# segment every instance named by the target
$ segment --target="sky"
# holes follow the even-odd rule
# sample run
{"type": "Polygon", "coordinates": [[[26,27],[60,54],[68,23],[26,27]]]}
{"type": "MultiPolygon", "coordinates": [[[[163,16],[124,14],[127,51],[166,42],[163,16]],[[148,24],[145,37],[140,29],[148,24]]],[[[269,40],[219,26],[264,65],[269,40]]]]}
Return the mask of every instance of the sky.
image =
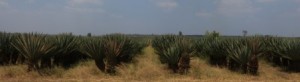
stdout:
{"type": "Polygon", "coordinates": [[[98,35],[114,33],[139,34],[176,34],[181,31],[185,34],[205,34],[205,32],[214,30],[218,32],[222,35],[242,35],[242,30],[247,30],[249,35],[258,34],[269,35],[300,37],[300,0],[0,0],[0,31],[13,32],[39,32],[51,34],[56,34],[66,32],[71,32],[74,34],[86,35],[87,33],[91,33],[94,35],[98,35]]]}

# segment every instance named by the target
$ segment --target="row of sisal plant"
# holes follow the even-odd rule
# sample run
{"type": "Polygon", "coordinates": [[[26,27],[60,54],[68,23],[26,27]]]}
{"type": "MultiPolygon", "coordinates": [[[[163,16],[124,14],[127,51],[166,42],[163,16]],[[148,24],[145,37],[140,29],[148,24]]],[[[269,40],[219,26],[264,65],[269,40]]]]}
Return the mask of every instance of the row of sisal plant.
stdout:
{"type": "Polygon", "coordinates": [[[28,67],[28,71],[38,71],[42,70],[46,68],[52,68],[56,66],[60,66],[68,68],[84,59],[90,58],[94,59],[98,68],[102,71],[107,73],[114,74],[115,72],[115,66],[119,65],[122,62],[130,62],[135,55],[141,52],[146,45],[141,42],[137,42],[126,36],[121,34],[117,34],[107,35],[100,37],[81,37],[73,36],[69,34],[53,35],[48,35],[36,33],[12,34],[2,32],[0,35],[0,53],[1,59],[0,61],[2,65],[16,64],[24,62],[28,67]]]}
{"type": "Polygon", "coordinates": [[[300,40],[294,39],[281,38],[261,36],[254,36],[235,38],[223,38],[219,37],[217,33],[213,33],[207,35],[203,38],[195,42],[197,52],[201,55],[198,56],[204,57],[203,56],[208,58],[210,64],[215,66],[222,67],[228,67],[228,69],[235,71],[240,71],[243,73],[247,73],[251,74],[256,75],[258,74],[259,66],[259,59],[265,59],[275,65],[280,66],[287,70],[299,71],[300,67],[300,40]]]}
{"type": "Polygon", "coordinates": [[[165,64],[175,73],[186,74],[190,66],[190,61],[192,56],[198,54],[197,56],[207,58],[209,63],[214,66],[221,67],[226,67],[231,70],[249,74],[257,75],[259,70],[259,59],[265,59],[270,62],[274,64],[282,67],[288,70],[292,70],[299,71],[300,67],[300,40],[294,39],[290,39],[270,37],[260,36],[255,36],[235,38],[221,38],[218,33],[214,32],[208,34],[202,38],[196,41],[192,41],[192,40],[186,37],[174,35],[165,35],[159,36],[153,39],[152,43],[152,47],[155,49],[155,53],[159,55],[161,63],[165,64]]]}
{"type": "Polygon", "coordinates": [[[267,50],[266,54],[267,58],[267,61],[272,62],[274,66],[278,66],[284,68],[285,70],[294,71],[300,71],[300,40],[295,38],[285,38],[285,39],[273,37],[266,37],[265,40],[265,42],[267,46],[267,50]]]}
{"type": "Polygon", "coordinates": [[[115,67],[123,62],[125,63],[127,62],[131,62],[131,61],[133,58],[135,56],[140,53],[141,53],[143,48],[146,47],[146,44],[142,42],[139,42],[135,41],[128,37],[124,35],[119,34],[116,34],[112,35],[107,35],[100,38],[102,39],[96,38],[89,38],[85,39],[85,40],[82,47],[82,51],[85,55],[86,54],[95,60],[96,66],[102,71],[111,74],[115,74],[116,70],[115,71],[115,67]]]}
{"type": "Polygon", "coordinates": [[[4,32],[0,32],[0,65],[8,65],[22,63],[24,61],[24,57],[18,54],[18,51],[10,44],[13,42],[14,42],[16,35],[17,34],[6,33],[4,32]]]}
{"type": "Polygon", "coordinates": [[[43,69],[49,68],[50,69],[56,66],[60,66],[66,68],[68,68],[77,63],[81,60],[87,58],[87,56],[86,56],[80,52],[80,41],[78,38],[68,34],[64,34],[52,36],[43,34],[35,33],[25,33],[23,34],[15,34],[16,37],[15,37],[13,42],[11,42],[11,46],[13,46],[18,52],[18,54],[24,57],[24,61],[28,66],[28,71],[39,71],[43,69]]]}
{"type": "Polygon", "coordinates": [[[158,55],[161,62],[161,63],[166,64],[167,64],[168,68],[172,70],[175,73],[185,74],[188,73],[188,69],[190,68],[190,58],[193,54],[194,52],[193,47],[192,40],[182,36],[172,35],[161,35],[163,36],[159,36],[153,39],[152,43],[152,47],[155,49],[155,53],[158,55]]]}

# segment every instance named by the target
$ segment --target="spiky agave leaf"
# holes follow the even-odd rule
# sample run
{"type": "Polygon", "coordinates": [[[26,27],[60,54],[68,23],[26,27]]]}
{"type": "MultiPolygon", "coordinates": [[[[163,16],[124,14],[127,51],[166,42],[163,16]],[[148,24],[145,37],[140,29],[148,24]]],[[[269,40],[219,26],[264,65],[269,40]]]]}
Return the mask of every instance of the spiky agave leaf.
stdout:
{"type": "Polygon", "coordinates": [[[227,50],[228,54],[229,52],[228,57],[232,59],[240,64],[245,65],[251,60],[251,50],[248,46],[237,43],[234,44],[230,46],[229,47],[227,50]]]}
{"type": "Polygon", "coordinates": [[[45,35],[35,33],[31,33],[29,34],[24,34],[20,35],[16,38],[16,42],[11,44],[22,54],[20,55],[22,55],[26,58],[28,66],[28,70],[30,71],[32,70],[36,70],[40,68],[40,66],[38,64],[40,60],[44,57],[49,57],[49,55],[53,55],[50,53],[56,48],[51,44],[47,44],[46,42],[45,35]]]}
{"type": "Polygon", "coordinates": [[[205,40],[201,53],[203,56],[204,54],[204,56],[209,58],[209,63],[213,65],[220,66],[222,67],[226,65],[226,62],[227,54],[226,50],[229,40],[221,38],[217,38],[213,40],[205,40]]]}
{"type": "Polygon", "coordinates": [[[288,66],[289,59],[288,59],[284,57],[283,56],[282,52],[286,52],[285,49],[286,44],[287,46],[287,41],[289,41],[284,38],[272,37],[266,37],[266,40],[265,38],[264,43],[266,47],[265,46],[265,50],[266,54],[265,52],[264,56],[267,57],[268,61],[272,62],[273,64],[274,65],[284,67],[288,66]]]}
{"type": "Polygon", "coordinates": [[[119,62],[117,59],[118,56],[120,56],[121,50],[121,49],[124,44],[123,42],[119,43],[118,43],[114,41],[109,40],[105,41],[105,44],[103,44],[104,49],[104,53],[106,62],[105,71],[109,73],[115,73],[115,67],[119,62]]]}
{"type": "Polygon", "coordinates": [[[153,42],[152,45],[155,50],[155,53],[158,54],[160,59],[161,63],[166,64],[168,65],[169,69],[172,69],[175,73],[179,71],[179,72],[183,74],[189,67],[190,57],[193,52],[194,52],[193,47],[191,43],[192,43],[191,41],[187,39],[182,37],[183,36],[168,35],[165,35],[157,37],[151,42],[153,42]]]}
{"type": "Polygon", "coordinates": [[[265,55],[270,56],[278,57],[281,56],[277,53],[278,51],[279,49],[280,51],[279,47],[280,49],[283,45],[283,39],[280,39],[276,37],[266,37],[263,41],[263,42],[265,45],[265,53],[266,51],[265,55]]]}
{"type": "Polygon", "coordinates": [[[269,43],[267,45],[269,46],[268,51],[273,52],[271,53],[278,54],[273,56],[277,56],[282,57],[284,58],[287,58],[286,54],[289,54],[289,50],[292,50],[292,45],[295,45],[290,42],[292,41],[282,39],[274,40],[276,39],[269,41],[269,43]]]}
{"type": "Polygon", "coordinates": [[[196,52],[194,48],[194,44],[192,44],[196,42],[193,42],[193,40],[186,38],[182,37],[177,40],[179,41],[175,43],[178,44],[182,51],[185,52],[193,54],[196,53],[196,52]]]}
{"type": "Polygon", "coordinates": [[[84,39],[84,41],[82,43],[81,49],[80,49],[82,53],[83,53],[89,56],[94,59],[97,67],[102,71],[104,71],[105,67],[104,61],[103,60],[105,56],[104,57],[104,53],[101,40],[98,38],[86,38],[88,39],[84,39]]]}
{"type": "Polygon", "coordinates": [[[58,52],[61,54],[59,55],[66,55],[71,53],[77,50],[78,48],[78,44],[80,43],[79,41],[81,40],[76,39],[78,38],[70,35],[57,35],[56,37],[55,35],[54,43],[58,52]]]}
{"type": "Polygon", "coordinates": [[[122,47],[121,52],[119,57],[118,57],[121,62],[129,62],[138,54],[142,52],[142,49],[146,46],[142,43],[138,43],[138,42],[131,39],[132,38],[129,38],[125,39],[125,40],[123,44],[124,44],[122,47]]]}
{"type": "Polygon", "coordinates": [[[257,36],[255,36],[248,38],[247,38],[246,42],[247,42],[246,46],[247,45],[250,47],[251,51],[255,56],[259,56],[265,53],[266,49],[266,44],[264,44],[263,39],[263,37],[261,36],[255,35],[257,36]]]}
{"type": "Polygon", "coordinates": [[[111,35],[107,35],[102,38],[104,40],[102,40],[104,44],[103,44],[105,49],[106,49],[111,52],[107,52],[109,53],[113,53],[108,55],[113,55],[113,54],[122,62],[127,62],[131,61],[134,56],[139,52],[140,52],[143,47],[139,47],[140,45],[136,42],[134,41],[130,38],[124,35],[120,34],[115,34],[111,35]]]}
{"type": "Polygon", "coordinates": [[[79,45],[81,44],[81,40],[78,39],[78,37],[67,34],[62,34],[60,35],[56,35],[52,40],[52,41],[55,45],[56,47],[55,51],[57,52],[55,56],[54,57],[54,61],[55,65],[63,66],[63,67],[67,68],[83,59],[83,54],[82,56],[79,50],[79,45]]]}
{"type": "Polygon", "coordinates": [[[250,73],[254,75],[257,75],[258,73],[259,64],[258,61],[258,56],[259,58],[262,54],[266,53],[265,50],[266,50],[265,45],[263,42],[263,37],[259,36],[253,36],[255,37],[251,37],[247,40],[248,42],[247,46],[249,46],[251,50],[251,58],[249,62],[248,63],[248,68],[247,68],[249,72],[250,73]]]}
{"type": "Polygon", "coordinates": [[[102,38],[102,43],[103,43],[101,47],[102,47],[105,58],[104,60],[105,62],[105,71],[113,74],[115,71],[115,66],[121,63],[122,62],[130,62],[133,58],[133,57],[137,55],[138,53],[144,47],[137,47],[140,45],[136,42],[135,42],[130,38],[122,34],[113,34],[111,35],[106,35],[103,37],[102,38]]]}
{"type": "Polygon", "coordinates": [[[181,53],[180,58],[178,62],[178,72],[181,74],[187,74],[190,67],[190,64],[191,56],[195,55],[196,52],[194,46],[193,42],[194,43],[191,39],[185,38],[180,38],[178,42],[176,44],[180,46],[177,46],[181,52],[180,51],[180,55],[181,53]]]}
{"type": "MultiPolygon", "coordinates": [[[[152,40],[152,46],[155,50],[155,53],[159,55],[162,55],[164,51],[171,47],[171,45],[172,45],[176,42],[176,38],[179,38],[175,35],[164,35],[156,37],[152,40]]],[[[160,59],[162,63],[167,63],[165,62],[164,61],[164,60],[160,58],[160,59]]]]}
{"type": "Polygon", "coordinates": [[[160,56],[161,55],[163,55],[166,49],[167,50],[170,46],[170,44],[174,43],[175,39],[174,41],[174,37],[173,35],[162,35],[164,36],[155,37],[152,41],[152,46],[155,50],[155,53],[159,55],[159,56],[159,58],[162,64],[163,63],[168,63],[164,60],[163,59],[162,57],[164,56],[160,56]],[[171,40],[172,38],[173,40],[171,40]]]}
{"type": "Polygon", "coordinates": [[[281,56],[290,60],[295,61],[300,60],[300,41],[298,40],[287,40],[283,42],[283,46],[279,46],[279,49],[281,49],[277,51],[281,56]]]}
{"type": "Polygon", "coordinates": [[[287,51],[285,53],[281,53],[282,57],[286,58],[288,59],[288,63],[287,64],[288,70],[296,71],[300,71],[300,62],[299,64],[300,60],[300,49],[299,51],[300,47],[300,41],[298,40],[289,40],[287,43],[286,50],[283,51],[287,51]]]}
{"type": "Polygon", "coordinates": [[[243,73],[247,73],[249,61],[250,63],[252,56],[251,48],[248,46],[243,43],[245,42],[240,41],[236,41],[234,42],[229,46],[227,50],[229,59],[230,60],[229,63],[230,64],[232,65],[229,65],[231,70],[237,71],[237,69],[239,69],[243,70],[243,73]],[[239,65],[234,65],[237,63],[239,65]]]}
{"type": "MultiPolygon", "coordinates": [[[[147,41],[141,41],[133,40],[132,43],[132,48],[131,49],[134,51],[132,53],[138,54],[142,54],[143,47],[144,48],[148,46],[148,45],[147,41]]],[[[130,49],[130,48],[129,46],[128,49],[130,49]]],[[[130,55],[133,56],[135,55],[130,55]]],[[[131,56],[131,58],[132,58],[132,57],[131,56]]]]}
{"type": "Polygon", "coordinates": [[[23,62],[19,60],[23,59],[23,56],[18,54],[18,51],[10,44],[14,42],[15,35],[13,34],[4,32],[0,32],[0,64],[4,65],[4,64],[8,65],[6,64],[18,64],[16,63],[21,62],[23,62]]]}
{"type": "Polygon", "coordinates": [[[299,58],[300,50],[299,52],[300,46],[299,48],[300,44],[300,41],[295,39],[282,39],[278,41],[281,41],[276,45],[272,45],[270,46],[274,48],[273,52],[278,55],[278,57],[277,61],[273,61],[276,62],[274,63],[286,69],[287,68],[289,69],[287,70],[299,71],[300,65],[299,60],[300,62],[300,56],[299,58]]]}
{"type": "Polygon", "coordinates": [[[217,39],[219,40],[209,41],[211,42],[206,42],[206,43],[203,49],[204,49],[203,52],[204,54],[209,55],[215,57],[224,57],[224,47],[226,47],[222,45],[224,45],[223,41],[225,40],[217,39]]]}
{"type": "Polygon", "coordinates": [[[181,51],[179,47],[177,46],[179,45],[176,45],[172,46],[163,52],[163,54],[159,56],[163,59],[163,62],[167,62],[167,63],[169,67],[169,68],[173,70],[173,72],[177,72],[177,70],[179,67],[178,68],[178,63],[180,59],[181,55],[181,51]]]}
{"type": "Polygon", "coordinates": [[[242,69],[244,73],[248,73],[248,72],[255,75],[257,74],[258,66],[258,57],[262,54],[264,53],[264,47],[260,38],[261,37],[254,36],[256,37],[252,37],[244,39],[239,40],[232,43],[230,45],[227,50],[228,54],[229,52],[228,58],[229,56],[230,60],[233,60],[238,63],[242,66],[242,69]]]}
{"type": "Polygon", "coordinates": [[[197,40],[194,44],[194,46],[193,46],[196,51],[197,52],[199,57],[203,55],[200,54],[203,52],[205,43],[206,43],[205,39],[201,39],[197,40]]]}
{"type": "Polygon", "coordinates": [[[101,48],[102,43],[100,39],[98,38],[87,38],[89,39],[84,39],[84,42],[83,40],[81,48],[80,50],[85,54],[89,56],[94,59],[102,58],[104,57],[103,54],[103,50],[101,50],[102,46],[101,48]]]}

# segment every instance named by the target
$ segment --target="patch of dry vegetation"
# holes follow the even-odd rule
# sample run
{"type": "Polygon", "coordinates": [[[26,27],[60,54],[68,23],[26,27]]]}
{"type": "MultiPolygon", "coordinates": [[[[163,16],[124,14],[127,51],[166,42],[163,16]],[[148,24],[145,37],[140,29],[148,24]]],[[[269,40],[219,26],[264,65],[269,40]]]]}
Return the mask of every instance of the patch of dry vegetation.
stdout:
{"type": "Polygon", "coordinates": [[[38,81],[49,82],[53,81],[82,82],[105,81],[115,81],[119,82],[128,81],[154,81],[169,82],[178,81],[182,82],[201,81],[210,81],[208,82],[215,81],[273,81],[277,82],[288,81],[300,81],[300,73],[292,73],[281,71],[280,67],[274,67],[264,61],[260,61],[259,75],[255,76],[233,72],[225,68],[218,68],[207,64],[206,59],[192,58],[191,63],[191,67],[190,72],[186,75],[175,74],[168,70],[166,65],[161,64],[159,60],[158,61],[158,56],[154,54],[154,48],[148,47],[144,49],[144,54],[139,56],[135,58],[134,63],[128,64],[121,64],[117,69],[117,75],[113,76],[103,73],[96,67],[95,63],[91,60],[82,62],[75,67],[67,70],[60,67],[57,67],[53,69],[43,70],[48,75],[40,76],[38,72],[27,72],[26,65],[22,65],[2,66],[0,68],[0,81],[29,81],[27,82],[38,81]]]}

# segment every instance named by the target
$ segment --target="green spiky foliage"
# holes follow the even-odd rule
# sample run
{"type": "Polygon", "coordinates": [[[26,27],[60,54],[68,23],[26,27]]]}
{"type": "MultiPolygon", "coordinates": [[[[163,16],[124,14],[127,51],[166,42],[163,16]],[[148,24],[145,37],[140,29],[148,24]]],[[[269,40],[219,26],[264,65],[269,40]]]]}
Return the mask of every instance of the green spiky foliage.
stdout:
{"type": "Polygon", "coordinates": [[[180,39],[178,43],[175,45],[180,45],[177,47],[179,47],[181,55],[178,63],[178,68],[179,66],[178,72],[181,74],[187,74],[188,72],[189,67],[190,69],[190,59],[191,61],[190,57],[195,54],[195,51],[192,42],[193,44],[193,41],[189,39],[185,38],[181,38],[183,39],[180,39]]]}
{"type": "Polygon", "coordinates": [[[104,72],[105,70],[105,66],[104,61],[103,61],[105,56],[104,55],[103,51],[102,42],[100,38],[85,38],[83,42],[81,48],[82,53],[87,55],[95,60],[95,63],[98,68],[102,71],[104,72]]]}
{"type": "Polygon", "coordinates": [[[279,50],[283,50],[279,48],[284,48],[283,45],[284,47],[284,42],[285,44],[287,40],[284,40],[284,38],[282,38],[267,36],[269,37],[265,37],[264,42],[264,43],[266,46],[266,52],[264,56],[266,57],[267,61],[271,62],[271,64],[272,62],[274,66],[287,67],[289,59],[288,61],[288,59],[281,56],[278,52],[279,50]]]}
{"type": "Polygon", "coordinates": [[[46,35],[34,33],[31,33],[27,34],[21,34],[16,37],[16,41],[13,43],[12,44],[19,52],[19,53],[25,57],[27,65],[28,65],[28,71],[34,70],[38,70],[42,68],[41,64],[41,60],[45,58],[51,57],[52,53],[53,55],[53,49],[54,51],[55,47],[53,44],[49,44],[47,40],[46,39],[46,35]]]}
{"type": "Polygon", "coordinates": [[[226,62],[227,54],[226,49],[227,45],[226,40],[222,39],[214,39],[216,40],[208,41],[207,41],[203,47],[204,47],[202,52],[200,53],[207,55],[209,59],[209,63],[212,65],[215,65],[221,67],[226,66],[226,62]]]}
{"type": "Polygon", "coordinates": [[[15,64],[22,63],[24,59],[24,57],[18,53],[18,51],[10,44],[14,42],[15,35],[10,33],[2,32],[0,32],[0,64],[2,65],[6,65],[15,64]]]}
{"type": "Polygon", "coordinates": [[[75,36],[73,36],[69,34],[59,34],[61,35],[56,35],[53,40],[53,42],[56,47],[57,54],[53,57],[54,63],[57,66],[61,66],[67,68],[68,68],[77,63],[81,60],[86,58],[86,56],[82,54],[79,50],[79,45],[81,45],[81,40],[79,40],[79,38],[75,36]]]}
{"type": "Polygon", "coordinates": [[[300,70],[300,62],[299,64],[300,60],[300,40],[296,40],[292,39],[293,40],[285,39],[282,43],[282,45],[277,46],[278,50],[277,48],[276,51],[283,59],[287,59],[287,62],[285,64],[287,65],[283,65],[289,70],[296,71],[300,71],[299,68],[300,70]]]}
{"type": "MultiPolygon", "coordinates": [[[[143,54],[143,49],[148,46],[149,46],[148,42],[144,40],[144,41],[135,40],[131,40],[134,42],[134,46],[133,44],[134,48],[133,49],[134,53],[143,54]]],[[[132,58],[132,57],[131,56],[131,58],[132,58]]]]}
{"type": "Polygon", "coordinates": [[[283,46],[280,47],[281,50],[277,52],[281,55],[281,56],[288,59],[293,61],[300,60],[300,40],[287,40],[283,42],[283,46]]]}
{"type": "MultiPolygon", "coordinates": [[[[238,65],[234,67],[231,67],[231,69],[236,69],[234,70],[241,69],[242,69],[245,74],[247,71],[247,65],[248,63],[251,59],[251,50],[248,46],[244,45],[241,43],[235,42],[235,43],[230,46],[229,45],[228,51],[229,55],[228,56],[231,61],[230,62],[234,62],[238,63],[238,65]]],[[[229,63],[231,64],[233,63],[229,63]]]]}
{"type": "Polygon", "coordinates": [[[125,35],[121,34],[112,34],[110,35],[106,35],[101,38],[101,40],[97,39],[89,39],[89,41],[84,41],[83,43],[82,52],[88,55],[94,59],[98,68],[102,71],[111,74],[115,74],[115,67],[123,62],[123,63],[127,63],[132,61],[133,57],[140,53],[145,46],[133,40],[125,35]]]}
{"type": "Polygon", "coordinates": [[[219,33],[215,31],[209,32],[207,31],[204,37],[206,40],[211,41],[216,40],[214,39],[219,39],[220,35],[219,33]]]}
{"type": "Polygon", "coordinates": [[[251,55],[250,60],[248,64],[248,70],[250,73],[255,75],[258,74],[259,63],[258,62],[258,57],[259,57],[263,54],[265,53],[265,44],[263,42],[263,37],[259,36],[253,36],[255,37],[251,37],[247,40],[247,44],[250,48],[251,50],[251,55]]]}
{"type": "Polygon", "coordinates": [[[258,57],[264,53],[264,45],[262,41],[262,38],[256,36],[245,39],[237,40],[238,41],[233,41],[229,46],[227,50],[228,55],[229,59],[229,64],[233,64],[237,63],[240,65],[235,65],[235,67],[230,67],[230,69],[234,68],[235,69],[239,68],[239,69],[243,70],[243,73],[249,73],[254,75],[258,74],[258,68],[259,66],[258,61],[258,57]],[[236,63],[233,63],[234,62],[236,63]]]}
{"type": "Polygon", "coordinates": [[[191,48],[193,47],[190,40],[187,39],[181,36],[171,35],[165,35],[157,37],[152,41],[152,46],[155,50],[155,53],[158,54],[160,59],[161,63],[166,64],[167,64],[169,69],[170,69],[175,73],[179,72],[179,73],[183,74],[187,73],[188,70],[190,66],[190,57],[194,50],[191,48]]]}
{"type": "Polygon", "coordinates": [[[105,66],[105,71],[109,73],[115,73],[115,66],[120,64],[122,62],[130,62],[133,58],[135,56],[141,51],[142,47],[141,46],[140,48],[138,43],[134,41],[130,38],[124,35],[120,34],[113,34],[111,35],[107,35],[102,38],[103,46],[103,47],[105,58],[104,60],[106,65],[105,66]]]}
{"type": "Polygon", "coordinates": [[[204,36],[205,37],[199,40],[195,43],[195,47],[197,51],[200,55],[200,57],[204,57],[202,56],[209,58],[209,63],[212,65],[219,66],[217,67],[222,67],[226,66],[227,59],[226,61],[227,55],[226,49],[227,45],[227,42],[229,42],[229,40],[225,39],[219,37],[219,33],[218,33],[214,31],[210,33],[209,32],[204,36]]]}
{"type": "Polygon", "coordinates": [[[206,57],[206,55],[202,55],[203,49],[204,51],[204,47],[206,44],[204,43],[207,43],[205,39],[202,38],[196,41],[195,42],[194,44],[196,45],[193,46],[196,51],[197,55],[195,56],[200,57],[206,57]]]}

